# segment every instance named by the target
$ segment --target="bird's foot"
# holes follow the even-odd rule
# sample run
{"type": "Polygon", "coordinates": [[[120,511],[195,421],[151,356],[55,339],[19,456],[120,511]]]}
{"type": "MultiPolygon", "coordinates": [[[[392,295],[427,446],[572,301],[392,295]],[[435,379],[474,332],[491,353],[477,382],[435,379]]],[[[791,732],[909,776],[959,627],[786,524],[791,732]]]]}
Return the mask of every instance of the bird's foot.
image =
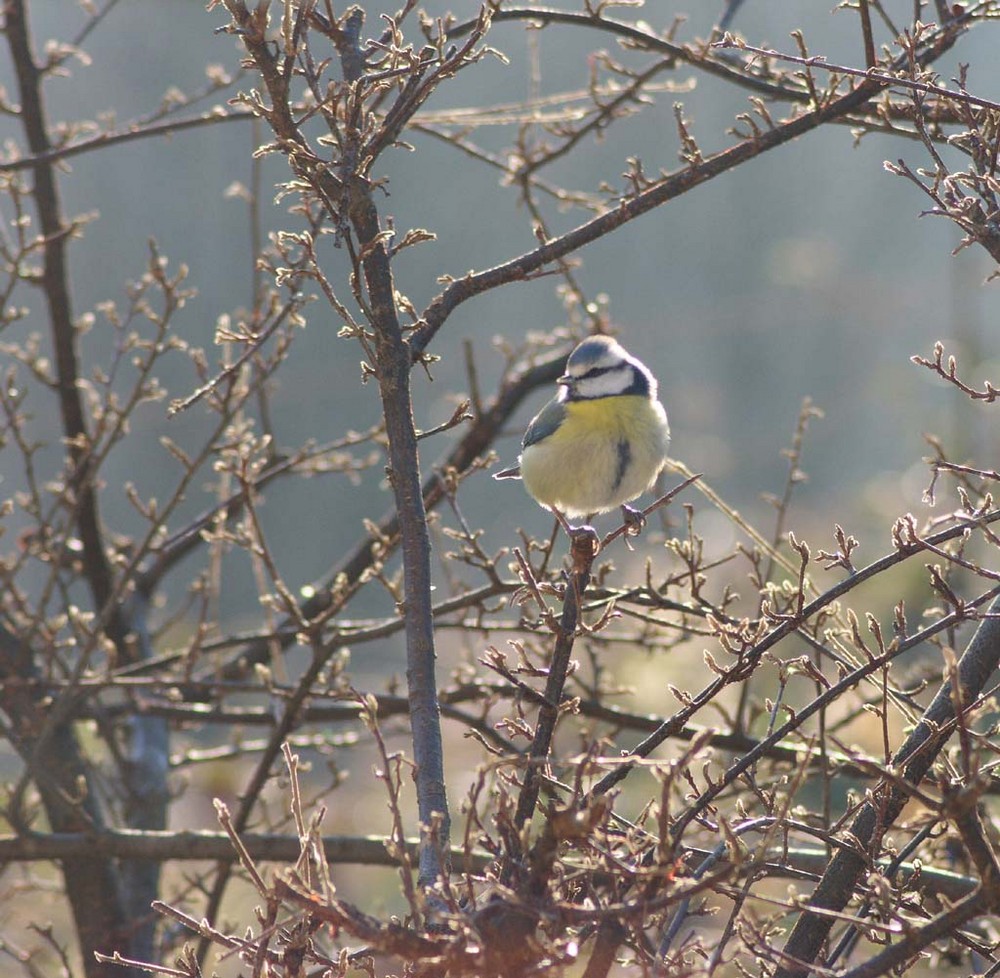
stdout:
{"type": "Polygon", "coordinates": [[[570,539],[571,550],[575,551],[579,548],[581,552],[591,549],[595,556],[600,549],[600,538],[595,529],[589,523],[578,526],[571,525],[565,515],[558,510],[553,508],[553,512],[562,528],[570,539]]]}
{"type": "Polygon", "coordinates": [[[646,523],[646,518],[642,512],[624,504],[620,507],[622,516],[626,529],[626,538],[629,536],[638,536],[644,528],[646,523]]]}
{"type": "Polygon", "coordinates": [[[568,526],[568,534],[572,541],[580,540],[588,538],[599,539],[598,533],[594,527],[588,524],[583,524],[579,526],[568,526]]]}
{"type": "Polygon", "coordinates": [[[593,526],[586,524],[576,527],[571,527],[569,531],[571,558],[575,569],[584,566],[589,569],[590,564],[600,551],[601,547],[601,540],[593,526]]]}

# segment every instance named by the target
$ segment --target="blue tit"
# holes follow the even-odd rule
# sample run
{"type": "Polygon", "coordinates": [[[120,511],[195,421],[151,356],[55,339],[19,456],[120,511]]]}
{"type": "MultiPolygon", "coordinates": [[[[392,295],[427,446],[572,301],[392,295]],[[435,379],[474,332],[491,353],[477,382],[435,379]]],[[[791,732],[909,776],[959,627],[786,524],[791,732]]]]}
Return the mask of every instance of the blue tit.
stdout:
{"type": "Polygon", "coordinates": [[[580,343],[568,357],[565,373],[558,378],[559,392],[530,422],[523,439],[519,465],[496,474],[496,479],[521,477],[529,494],[541,505],[554,511],[557,516],[584,517],[622,507],[623,516],[631,524],[638,516],[625,504],[651,488],[666,460],[669,441],[667,414],[657,397],[657,381],[649,369],[614,340],[605,336],[593,336],[580,343]]]}

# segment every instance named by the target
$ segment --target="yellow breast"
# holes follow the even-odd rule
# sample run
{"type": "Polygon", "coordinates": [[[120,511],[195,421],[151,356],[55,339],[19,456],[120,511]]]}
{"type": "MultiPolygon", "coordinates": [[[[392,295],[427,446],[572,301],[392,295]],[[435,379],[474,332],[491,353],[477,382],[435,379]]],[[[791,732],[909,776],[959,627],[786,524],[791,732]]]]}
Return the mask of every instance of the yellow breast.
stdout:
{"type": "Polygon", "coordinates": [[[567,402],[564,420],[555,432],[524,450],[521,457],[521,473],[526,490],[542,505],[557,508],[571,518],[608,511],[636,497],[651,487],[665,460],[669,439],[666,415],[660,403],[645,397],[627,395],[567,402]]]}

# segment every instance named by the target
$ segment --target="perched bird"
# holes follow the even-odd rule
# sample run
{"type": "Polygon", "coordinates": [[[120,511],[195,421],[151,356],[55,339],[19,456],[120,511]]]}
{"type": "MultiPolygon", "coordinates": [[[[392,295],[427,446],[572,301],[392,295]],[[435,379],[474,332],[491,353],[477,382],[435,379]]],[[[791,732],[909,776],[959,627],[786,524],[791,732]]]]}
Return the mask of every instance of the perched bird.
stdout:
{"type": "Polygon", "coordinates": [[[665,410],[657,398],[657,381],[648,367],[608,336],[593,336],[580,343],[569,356],[564,374],[558,378],[559,392],[530,422],[523,439],[519,465],[495,474],[496,479],[521,477],[529,494],[542,506],[550,508],[566,527],[565,517],[584,517],[621,507],[626,523],[642,522],[638,514],[625,504],[650,489],[664,464],[669,443],[669,429],[665,410]]]}

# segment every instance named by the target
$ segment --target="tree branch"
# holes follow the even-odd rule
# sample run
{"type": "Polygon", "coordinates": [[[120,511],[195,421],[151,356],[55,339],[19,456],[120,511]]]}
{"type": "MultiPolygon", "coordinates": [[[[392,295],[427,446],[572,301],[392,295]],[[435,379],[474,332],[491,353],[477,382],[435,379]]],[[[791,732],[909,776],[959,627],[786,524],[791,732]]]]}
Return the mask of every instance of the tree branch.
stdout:
{"type": "MultiPolygon", "coordinates": [[[[42,287],[47,305],[57,371],[57,391],[69,463],[68,470],[76,521],[81,538],[84,570],[96,610],[107,614],[107,630],[123,663],[133,659],[126,638],[128,628],[118,607],[106,608],[113,592],[112,573],[106,557],[90,460],[91,448],[80,391],[76,332],[71,305],[66,249],[71,229],[64,221],[55,169],[51,163],[35,162],[33,196],[44,241],[42,287]]],[[[40,161],[51,148],[41,87],[44,73],[34,62],[25,0],[14,0],[6,5],[5,34],[17,77],[22,121],[31,153],[40,161]]]]}
{"type": "MultiPolygon", "coordinates": [[[[760,132],[734,146],[706,158],[664,178],[632,196],[623,197],[617,206],[529,252],[489,269],[470,273],[451,282],[426,308],[420,318],[420,324],[410,339],[412,356],[416,359],[425,351],[451,313],[462,303],[488,290],[526,278],[553,262],[565,257],[702,183],[821,126],[852,113],[894,83],[890,77],[867,78],[843,96],[826,100],[798,116],[760,132]]],[[[962,21],[960,17],[925,39],[924,50],[916,62],[922,66],[939,57],[952,46],[960,31],[962,21]]],[[[905,57],[893,62],[893,69],[908,69],[909,61],[905,57]]],[[[528,7],[527,13],[537,17],[540,12],[528,7]]]]}
{"type": "MultiPolygon", "coordinates": [[[[883,835],[893,824],[909,798],[908,792],[884,779],[852,822],[849,831],[858,842],[858,849],[840,849],[834,857],[809,901],[810,908],[799,917],[782,953],[787,963],[779,965],[774,978],[797,978],[808,974],[834,922],[834,914],[844,910],[866,865],[865,852],[877,853],[883,835]],[[814,913],[811,908],[834,913],[814,913]]],[[[892,758],[891,767],[907,783],[918,786],[930,769],[951,733],[950,723],[956,718],[956,703],[960,703],[963,710],[979,696],[990,676],[1000,663],[1000,601],[995,600],[990,610],[992,616],[982,621],[957,664],[958,689],[953,690],[951,679],[942,685],[917,726],[892,758]]]]}

